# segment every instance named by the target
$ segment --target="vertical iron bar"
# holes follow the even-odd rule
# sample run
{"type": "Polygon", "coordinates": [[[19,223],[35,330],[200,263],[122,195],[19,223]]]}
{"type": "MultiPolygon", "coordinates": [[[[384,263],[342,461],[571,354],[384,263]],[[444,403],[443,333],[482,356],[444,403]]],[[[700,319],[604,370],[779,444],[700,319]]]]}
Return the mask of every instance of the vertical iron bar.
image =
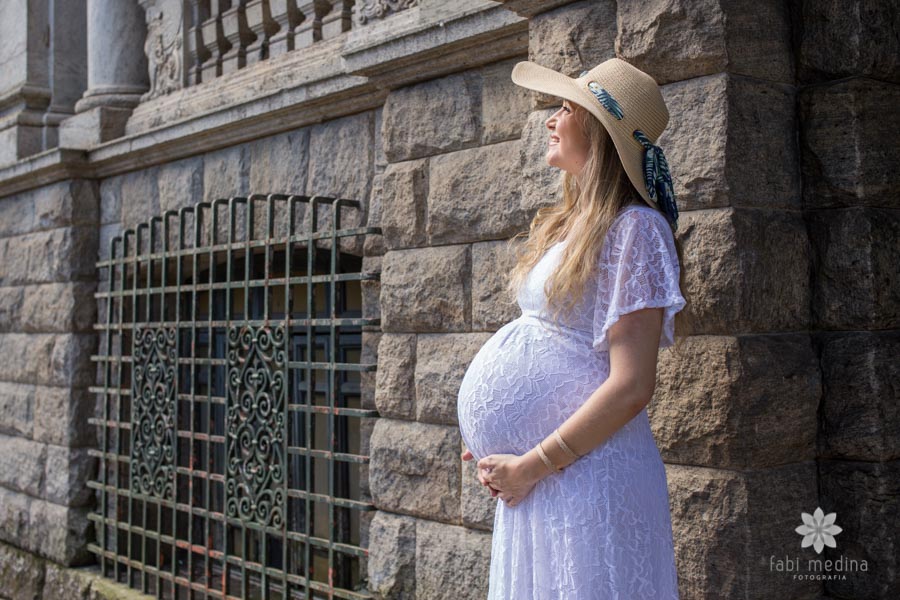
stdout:
{"type": "MultiPolygon", "coordinates": [[[[122,433],[123,429],[122,425],[125,421],[122,415],[123,393],[122,373],[124,366],[123,362],[125,349],[124,334],[124,314],[125,290],[127,275],[128,236],[127,231],[122,237],[120,280],[119,290],[120,292],[118,308],[118,325],[117,329],[119,341],[117,371],[117,385],[118,391],[117,398],[116,413],[118,424],[116,435],[117,441],[117,457],[115,471],[116,497],[116,506],[114,526],[115,530],[117,556],[121,556],[123,549],[119,547],[119,492],[127,487],[130,489],[130,484],[127,480],[123,486],[120,480],[120,470],[119,465],[122,454],[123,437],[122,433]]],[[[120,562],[117,558],[114,562],[114,575],[118,583],[120,575],[120,562]]],[[[130,508],[131,500],[130,493],[125,499],[130,508]]],[[[130,541],[130,531],[127,531],[128,538],[130,541]]],[[[130,521],[125,524],[130,526],[130,521]]]]}
{"type": "MultiPolygon", "coordinates": [[[[223,517],[225,537],[224,547],[226,552],[223,562],[223,593],[227,598],[228,586],[228,567],[227,556],[229,523],[228,525],[227,479],[229,451],[228,411],[230,403],[230,396],[226,382],[225,398],[225,443],[224,466],[226,484],[223,493],[223,517]]],[[[231,286],[232,276],[232,249],[234,241],[234,204],[235,198],[231,197],[228,201],[228,242],[226,250],[226,269],[225,306],[226,327],[225,332],[226,338],[231,327],[231,295],[233,290],[231,286]]],[[[226,380],[227,382],[227,364],[226,360],[226,380]]]]}
{"type": "Polygon", "coordinates": [[[102,518],[99,522],[99,537],[102,553],[100,559],[102,577],[107,576],[106,555],[107,546],[106,541],[107,534],[106,521],[108,517],[107,500],[107,469],[106,454],[109,450],[107,438],[108,434],[109,412],[108,408],[110,400],[108,393],[111,370],[111,331],[112,311],[115,265],[115,243],[117,238],[115,236],[109,243],[109,252],[110,264],[108,268],[108,290],[110,294],[107,299],[107,308],[105,340],[105,357],[103,383],[103,424],[101,430],[101,446],[100,468],[102,489],[101,500],[101,514],[102,518]]]}
{"type": "MultiPolygon", "coordinates": [[[[182,257],[181,251],[184,247],[184,210],[177,211],[170,210],[165,212],[165,223],[168,230],[169,216],[175,216],[178,220],[178,250],[176,260],[175,333],[176,362],[174,368],[175,379],[174,384],[175,401],[174,420],[175,429],[174,434],[175,456],[173,468],[173,475],[174,479],[171,512],[172,525],[171,568],[172,577],[171,584],[173,598],[177,598],[177,591],[175,581],[177,574],[177,536],[178,470],[178,459],[180,402],[179,398],[180,390],[180,367],[178,359],[182,356],[180,322],[181,299],[182,257]]],[[[169,237],[167,233],[166,238],[166,254],[168,254],[169,237]]],[[[188,454],[189,459],[192,451],[192,436],[188,454]]],[[[190,494],[190,481],[193,477],[189,475],[188,490],[190,494]]],[[[164,282],[163,287],[164,296],[166,287],[164,282]]],[[[167,320],[163,311],[163,321],[167,320]]],[[[166,269],[164,265],[164,278],[166,269]]]]}
{"type": "MultiPolygon", "coordinates": [[[[169,250],[169,211],[165,212],[162,221],[162,233],[163,239],[162,244],[161,271],[160,316],[160,328],[164,334],[167,327],[166,302],[167,265],[166,261],[169,250]]],[[[155,546],[157,555],[156,595],[158,599],[162,599],[162,587],[165,581],[160,577],[163,570],[162,536],[163,531],[162,510],[163,496],[157,502],[157,524],[158,535],[155,546]]],[[[173,464],[171,468],[173,501],[172,511],[174,516],[174,501],[177,497],[177,470],[178,458],[177,411],[178,403],[176,386],[173,440],[173,464]]],[[[176,374],[175,384],[177,387],[177,371],[178,341],[176,336],[176,364],[175,368],[176,374]]]]}
{"type": "MultiPolygon", "coordinates": [[[[202,203],[194,207],[182,208],[180,214],[182,242],[182,248],[184,248],[183,242],[185,215],[189,213],[193,215],[193,243],[191,249],[191,324],[190,355],[191,359],[189,383],[190,389],[190,455],[189,494],[187,572],[189,581],[193,581],[194,573],[193,561],[194,535],[194,471],[199,458],[195,454],[195,439],[196,419],[195,415],[196,393],[196,362],[197,356],[196,349],[198,268],[197,253],[200,244],[199,233],[199,215],[202,203]]],[[[191,586],[188,593],[188,600],[193,600],[195,593],[191,586]]],[[[209,512],[210,506],[208,498],[205,507],[209,512]]],[[[179,283],[184,275],[179,274],[179,283]]],[[[179,256],[179,265],[183,258],[179,256]]]]}
{"type": "Polygon", "coordinates": [[[291,375],[289,364],[292,359],[291,352],[293,345],[290,325],[291,309],[290,285],[291,271],[291,239],[293,232],[295,196],[291,195],[287,200],[287,222],[285,244],[284,273],[284,318],[286,353],[284,366],[285,392],[285,417],[283,426],[285,445],[285,475],[283,484],[286,509],[282,526],[282,578],[283,600],[289,600],[290,596],[288,577],[288,539],[287,534],[291,511],[289,495],[291,466],[289,453],[286,448],[291,445],[290,431],[291,413],[289,406],[292,398],[291,375]]]}
{"type": "MultiPolygon", "coordinates": [[[[250,319],[250,276],[251,248],[250,244],[254,225],[253,220],[253,206],[252,195],[245,201],[245,237],[243,298],[244,302],[243,312],[244,328],[250,319]]],[[[248,530],[245,521],[241,518],[242,542],[242,558],[241,562],[242,582],[242,598],[248,598],[248,590],[249,584],[246,570],[246,566],[249,556],[248,530]]],[[[234,220],[231,225],[234,226],[234,220]]]]}
{"type": "Polygon", "coordinates": [[[306,337],[307,353],[307,373],[306,390],[307,408],[304,412],[304,423],[306,435],[305,474],[305,511],[307,540],[304,546],[304,555],[306,583],[305,599],[311,598],[310,547],[309,541],[314,532],[314,521],[310,507],[310,495],[312,491],[312,456],[313,440],[311,430],[311,422],[314,418],[312,408],[314,404],[315,384],[315,375],[312,364],[315,359],[314,328],[311,320],[315,318],[315,308],[312,278],[314,273],[315,257],[316,250],[313,236],[317,228],[317,210],[318,198],[314,195],[309,201],[309,224],[307,240],[307,271],[306,275],[307,311],[306,337]]]}
{"type": "MultiPolygon", "coordinates": [[[[334,438],[335,378],[337,373],[336,369],[332,368],[328,371],[327,382],[327,388],[329,407],[327,422],[327,432],[329,457],[328,462],[329,533],[328,554],[329,576],[329,597],[332,593],[334,588],[334,546],[335,514],[333,501],[334,497],[334,471],[336,462],[333,458],[336,444],[334,438]]],[[[329,291],[329,345],[327,359],[332,366],[335,361],[336,335],[335,318],[336,320],[335,289],[336,284],[337,238],[336,234],[339,218],[339,205],[337,199],[332,199],[332,216],[329,291]]]]}
{"type": "MultiPolygon", "coordinates": [[[[207,361],[207,437],[206,441],[207,459],[205,485],[206,499],[208,507],[212,505],[211,486],[212,474],[214,470],[214,454],[212,450],[211,434],[214,428],[213,399],[213,380],[214,330],[213,326],[214,312],[215,256],[215,249],[218,239],[218,208],[223,199],[215,199],[211,206],[211,222],[207,225],[210,229],[209,264],[208,318],[207,361]]],[[[210,517],[208,512],[205,522],[205,535],[207,542],[207,550],[205,555],[206,589],[208,595],[212,578],[209,549],[213,545],[210,533],[210,517]]],[[[227,521],[223,521],[223,557],[227,558],[227,521]]],[[[227,430],[224,445],[227,452],[227,430]]],[[[225,568],[226,563],[223,559],[223,582],[225,568]]],[[[223,583],[223,595],[226,591],[223,583]]]]}

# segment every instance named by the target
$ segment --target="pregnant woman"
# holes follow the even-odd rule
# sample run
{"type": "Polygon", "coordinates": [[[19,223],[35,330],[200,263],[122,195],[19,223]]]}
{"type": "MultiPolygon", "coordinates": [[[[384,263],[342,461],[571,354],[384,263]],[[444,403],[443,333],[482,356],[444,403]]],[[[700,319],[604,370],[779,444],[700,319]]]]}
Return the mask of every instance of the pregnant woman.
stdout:
{"type": "Polygon", "coordinates": [[[649,75],[614,57],[574,79],[526,60],[511,71],[515,84],[560,98],[563,106],[545,122],[549,133],[547,163],[564,171],[561,202],[537,211],[509,283],[523,314],[498,330],[477,353],[462,380],[457,407],[466,460],[476,459],[479,481],[500,501],[495,513],[490,569],[489,600],[673,599],[678,595],[666,475],[645,410],[655,387],[657,350],[674,344],[674,315],[686,305],[679,286],[680,268],[674,237],[678,215],[667,164],[661,149],[653,144],[668,124],[668,112],[656,82],[649,75]]]}

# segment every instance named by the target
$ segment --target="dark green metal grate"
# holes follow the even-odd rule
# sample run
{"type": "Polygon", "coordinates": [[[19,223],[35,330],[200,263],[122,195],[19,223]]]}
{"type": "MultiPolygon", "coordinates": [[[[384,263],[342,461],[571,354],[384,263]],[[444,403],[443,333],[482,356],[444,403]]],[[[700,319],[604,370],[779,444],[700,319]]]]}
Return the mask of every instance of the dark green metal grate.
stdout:
{"type": "Polygon", "coordinates": [[[90,517],[96,528],[96,543],[90,545],[104,575],[161,598],[262,598],[279,600],[325,598],[371,598],[366,590],[363,522],[375,507],[363,495],[368,457],[361,452],[365,432],[378,412],[362,406],[361,373],[374,371],[375,365],[361,363],[362,329],[378,327],[379,320],[362,317],[361,286],[379,276],[362,272],[360,258],[341,249],[366,235],[381,235],[378,227],[341,228],[342,212],[361,209],[357,201],[319,197],[253,194],[169,211],[111,240],[109,258],[97,263],[103,283],[96,296],[105,322],[95,326],[101,334],[101,352],[97,356],[99,384],[91,389],[102,402],[102,416],[90,421],[99,427],[98,474],[88,485],[97,492],[98,508],[90,517]]]}

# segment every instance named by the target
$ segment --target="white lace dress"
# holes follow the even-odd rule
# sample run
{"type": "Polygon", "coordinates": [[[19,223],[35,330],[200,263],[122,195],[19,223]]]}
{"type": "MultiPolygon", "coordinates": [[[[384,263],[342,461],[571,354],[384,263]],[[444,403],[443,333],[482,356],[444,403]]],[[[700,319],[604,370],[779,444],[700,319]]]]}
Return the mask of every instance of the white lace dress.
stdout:
{"type": "MultiPolygon", "coordinates": [[[[648,206],[631,205],[624,208],[611,225],[601,253],[598,274],[560,336],[548,324],[543,284],[558,262],[565,241],[552,246],[533,269],[517,296],[522,315],[500,328],[477,353],[464,376],[458,395],[458,417],[463,440],[477,460],[494,453],[524,454],[563,423],[609,375],[607,331],[621,315],[646,307],[665,307],[660,348],[673,344],[673,316],[686,305],[678,287],[679,266],[672,233],[663,215],[648,206]]],[[[546,476],[514,507],[497,500],[491,554],[489,600],[667,600],[678,596],[666,476],[645,409],[603,443],[560,473],[546,476]]]]}

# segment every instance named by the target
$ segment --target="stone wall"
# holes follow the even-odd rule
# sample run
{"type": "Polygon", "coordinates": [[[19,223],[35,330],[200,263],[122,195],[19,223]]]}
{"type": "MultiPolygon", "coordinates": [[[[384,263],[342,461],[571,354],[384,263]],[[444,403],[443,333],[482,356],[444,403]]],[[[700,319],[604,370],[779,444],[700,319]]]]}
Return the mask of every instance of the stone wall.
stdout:
{"type": "MultiPolygon", "coordinates": [[[[367,530],[369,588],[380,598],[485,598],[495,501],[477,481],[474,463],[462,461],[455,397],[465,369],[484,341],[519,312],[502,294],[510,261],[505,242],[559,194],[558,173],[544,164],[547,119],[555,100],[519,89],[508,78],[515,62],[528,58],[572,76],[616,55],[651,73],[661,85],[672,118],[660,141],[672,166],[681,219],[688,338],[682,350],[663,349],[649,416],[667,469],[681,598],[888,598],[896,587],[900,523],[898,400],[900,193],[891,184],[900,82],[897,12],[889,1],[855,2],[797,0],[628,2],[508,0],[491,12],[476,0],[465,0],[462,16],[415,30],[401,13],[405,43],[396,45],[383,27],[369,49],[360,29],[328,46],[353,73],[328,74],[337,59],[302,72],[296,54],[279,64],[251,66],[211,87],[197,86],[139,106],[129,126],[135,137],[92,147],[109,136],[96,129],[78,137],[79,153],[45,155],[1,170],[0,210],[0,581],[13,581],[0,596],[62,598],[60,580],[86,598],[105,585],[67,567],[90,562],[89,492],[92,398],[96,274],[94,264],[117,233],[164,211],[252,191],[339,195],[363,200],[357,223],[381,226],[384,234],[344,249],[364,256],[364,270],[381,272],[381,282],[364,285],[364,315],[381,317],[381,328],[364,332],[364,358],[379,365],[364,381],[363,406],[379,409],[361,453],[371,455],[363,497],[377,506],[367,530]],[[795,529],[818,506],[837,515],[837,546],[821,556],[867,559],[870,571],[835,581],[800,581],[770,569],[770,558],[802,555],[795,529]]],[[[443,6],[428,0],[421,13],[443,6]]]]}
{"type": "Polygon", "coordinates": [[[95,445],[94,428],[86,422],[93,413],[94,399],[87,389],[92,383],[94,370],[89,357],[97,349],[92,327],[95,317],[95,259],[97,254],[99,194],[96,181],[70,180],[0,200],[0,405],[0,540],[62,565],[85,564],[91,560],[86,547],[91,528],[86,516],[92,496],[85,483],[96,467],[87,450],[95,445]]]}

